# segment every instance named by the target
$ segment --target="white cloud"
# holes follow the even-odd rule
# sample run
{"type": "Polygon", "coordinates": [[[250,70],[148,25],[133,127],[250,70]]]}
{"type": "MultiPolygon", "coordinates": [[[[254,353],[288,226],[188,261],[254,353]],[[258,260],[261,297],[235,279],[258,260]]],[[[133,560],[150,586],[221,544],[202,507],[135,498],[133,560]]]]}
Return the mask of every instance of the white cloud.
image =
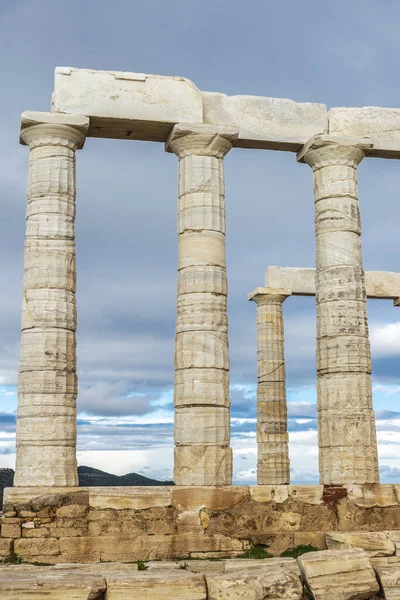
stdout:
{"type": "Polygon", "coordinates": [[[374,356],[395,356],[400,355],[400,321],[377,325],[370,325],[370,333],[371,349],[374,356]]]}

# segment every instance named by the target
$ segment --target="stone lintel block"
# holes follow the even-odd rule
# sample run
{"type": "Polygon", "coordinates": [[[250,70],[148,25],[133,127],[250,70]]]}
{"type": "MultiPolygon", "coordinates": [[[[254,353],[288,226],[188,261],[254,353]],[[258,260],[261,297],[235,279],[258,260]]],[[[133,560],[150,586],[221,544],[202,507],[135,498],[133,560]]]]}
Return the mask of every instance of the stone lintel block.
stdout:
{"type": "Polygon", "coordinates": [[[301,103],[286,99],[246,95],[230,96],[221,93],[207,92],[202,92],[204,111],[204,122],[216,125],[222,124],[238,127],[239,131],[239,136],[235,145],[238,147],[276,150],[297,151],[311,136],[328,131],[327,109],[325,105],[312,103],[301,103]]]}
{"type": "Polygon", "coordinates": [[[308,587],[315,598],[319,600],[349,600],[357,598],[368,598],[379,592],[379,585],[367,553],[360,549],[350,549],[348,550],[328,550],[304,554],[297,559],[298,563],[308,587]]]}
{"type": "Polygon", "coordinates": [[[400,122],[400,108],[368,107],[336,107],[328,110],[329,128],[329,133],[337,135],[346,135],[358,137],[368,137],[373,144],[373,148],[370,153],[370,157],[393,158],[400,158],[400,144],[399,140],[400,122]]]}
{"type": "Polygon", "coordinates": [[[79,69],[68,67],[57,67],[55,71],[55,86],[52,101],[52,112],[73,115],[87,115],[90,119],[89,136],[108,138],[146,140],[164,142],[174,124],[184,122],[203,123],[203,105],[201,93],[191,81],[182,77],[153,75],[141,73],[79,69]]]}
{"type": "Polygon", "coordinates": [[[395,554],[395,546],[393,542],[389,540],[386,534],[382,532],[332,532],[326,534],[326,542],[328,550],[338,550],[352,548],[360,548],[366,551],[370,557],[376,557],[391,556],[395,554]]]}
{"type": "Polygon", "coordinates": [[[291,289],[287,288],[276,287],[256,287],[252,292],[248,294],[248,300],[256,302],[257,304],[268,303],[274,301],[282,303],[292,294],[291,289]]]}
{"type": "Polygon", "coordinates": [[[260,485],[256,486],[249,486],[250,496],[253,501],[262,503],[273,502],[277,504],[281,504],[285,502],[289,497],[289,491],[290,489],[288,485],[260,485]]]}
{"type": "MultiPolygon", "coordinates": [[[[78,148],[82,148],[89,128],[89,118],[81,113],[74,115],[52,114],[53,113],[34,111],[26,111],[22,113],[21,120],[21,133],[20,142],[23,146],[27,143],[24,139],[23,132],[34,126],[43,125],[56,126],[54,130],[62,131],[62,127],[57,129],[57,126],[66,126],[76,130],[76,132],[82,134],[79,137],[78,148]]],[[[48,131],[51,131],[50,126],[48,131]]]]}

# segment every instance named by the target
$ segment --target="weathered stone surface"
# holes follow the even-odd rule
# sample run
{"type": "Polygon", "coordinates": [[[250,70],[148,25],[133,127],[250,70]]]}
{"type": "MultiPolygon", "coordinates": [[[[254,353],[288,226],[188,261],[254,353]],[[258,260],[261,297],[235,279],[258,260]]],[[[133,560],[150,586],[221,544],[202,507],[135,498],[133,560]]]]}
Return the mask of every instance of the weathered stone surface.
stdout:
{"type": "Polygon", "coordinates": [[[286,396],[286,383],[284,353],[284,334],[282,304],[290,294],[290,290],[275,288],[257,288],[247,297],[257,303],[257,345],[258,377],[257,400],[257,447],[258,451],[257,470],[257,480],[259,485],[274,484],[288,484],[290,480],[290,466],[288,446],[286,396]]]}
{"type": "Polygon", "coordinates": [[[367,554],[362,550],[356,549],[348,550],[331,550],[302,554],[297,560],[308,587],[316,600],[359,600],[370,597],[379,592],[379,586],[367,554]]]}
{"type": "Polygon", "coordinates": [[[371,372],[371,360],[367,320],[365,278],[362,263],[360,238],[361,228],[358,200],[356,167],[373,146],[368,140],[328,135],[320,135],[311,139],[297,155],[298,161],[308,163],[313,168],[315,204],[316,262],[315,282],[317,313],[317,343],[319,466],[321,484],[377,483],[379,479],[375,419],[371,404],[371,382],[365,383],[371,372]],[[359,406],[336,411],[330,401],[339,397],[344,392],[346,404],[349,396],[357,398],[357,391],[362,389],[365,393],[359,398],[359,406]],[[345,387],[343,381],[349,373],[350,377],[345,387]],[[329,384],[325,384],[325,378],[329,378],[329,384]]]}
{"type": "Polygon", "coordinates": [[[236,147],[296,151],[313,135],[327,131],[327,114],[325,104],[299,103],[287,99],[263,97],[245,95],[239,96],[228,96],[224,94],[211,92],[202,92],[204,107],[204,122],[216,125],[231,125],[239,128],[239,134],[236,147]]]}
{"type": "Polygon", "coordinates": [[[67,572],[41,571],[36,568],[29,570],[25,570],[21,573],[19,568],[4,571],[0,566],[0,595],[3,600],[29,600],[33,598],[41,599],[46,598],[50,600],[101,600],[104,596],[106,589],[106,583],[103,577],[80,572],[67,572]]]}
{"type": "Polygon", "coordinates": [[[75,151],[83,146],[89,123],[86,116],[69,117],[47,113],[30,112],[22,114],[21,127],[21,142],[30,147],[25,262],[23,311],[20,361],[19,399],[16,440],[16,469],[14,486],[39,485],[77,485],[76,440],[76,343],[75,338],[76,320],[75,287],[76,278],[74,233],[75,201],[75,151]],[[69,374],[73,389],[53,389],[58,373],[69,374]],[[47,371],[52,375],[43,375],[47,371]]]}
{"type": "Polygon", "coordinates": [[[269,567],[264,564],[255,569],[240,569],[235,573],[229,573],[224,575],[206,576],[209,600],[238,600],[246,598],[253,600],[277,599],[286,600],[300,600],[303,596],[303,587],[301,583],[299,571],[287,566],[283,563],[279,566],[275,564],[269,567]]]}
{"type": "Polygon", "coordinates": [[[381,532],[373,532],[369,533],[365,532],[332,532],[326,534],[326,542],[328,550],[338,550],[352,548],[360,548],[366,551],[370,557],[375,557],[390,556],[395,554],[395,546],[393,542],[389,540],[385,533],[381,532]]]}
{"type": "Polygon", "coordinates": [[[56,113],[66,113],[72,115],[87,115],[90,119],[89,136],[164,141],[172,127],[176,123],[184,122],[201,123],[203,119],[203,110],[201,93],[192,82],[184,78],[113,71],[97,71],[64,67],[57,67],[55,73],[55,85],[51,110],[56,113]]]}
{"type": "Polygon", "coordinates": [[[400,600],[400,559],[399,562],[394,564],[381,565],[374,563],[374,568],[378,579],[382,587],[384,594],[385,600],[400,600]]]}
{"type": "Polygon", "coordinates": [[[89,497],[89,503],[91,508],[96,509],[115,509],[119,510],[128,509],[133,509],[137,510],[150,508],[156,506],[170,506],[172,495],[172,488],[166,486],[149,488],[144,486],[139,488],[123,487],[110,487],[90,488],[89,497]]]}
{"type": "Polygon", "coordinates": [[[399,134],[400,126],[400,109],[396,108],[368,107],[336,107],[329,110],[328,114],[329,122],[329,133],[337,135],[342,135],[356,137],[368,137],[373,145],[370,155],[385,158],[399,158],[400,154],[399,134]]]}
{"type": "Polygon", "coordinates": [[[107,590],[103,600],[128,600],[132,598],[136,600],[186,600],[189,598],[192,600],[207,600],[207,592],[204,577],[199,574],[189,573],[185,572],[169,571],[165,573],[152,571],[148,573],[140,572],[128,578],[125,574],[115,574],[107,576],[107,590]]]}
{"type": "Polygon", "coordinates": [[[179,124],[174,127],[166,142],[166,150],[179,156],[178,255],[178,288],[175,357],[176,387],[174,397],[175,409],[175,445],[174,482],[179,485],[230,485],[232,473],[230,442],[228,327],[226,294],[225,217],[223,158],[236,140],[238,132],[235,128],[188,124],[179,124]]]}

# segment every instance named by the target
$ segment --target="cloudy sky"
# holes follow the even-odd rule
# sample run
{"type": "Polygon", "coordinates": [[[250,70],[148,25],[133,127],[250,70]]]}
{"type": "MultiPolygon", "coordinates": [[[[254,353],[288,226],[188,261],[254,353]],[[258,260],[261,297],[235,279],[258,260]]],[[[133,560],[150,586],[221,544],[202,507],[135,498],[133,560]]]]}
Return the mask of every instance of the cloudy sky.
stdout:
{"type": "MultiPolygon", "coordinates": [[[[186,76],[202,90],[290,98],[297,101],[321,102],[329,106],[399,106],[400,6],[398,0],[337,0],[333,2],[282,0],[76,0],[0,0],[0,63],[2,91],[0,101],[0,467],[14,467],[15,419],[28,149],[18,145],[20,113],[25,110],[49,110],[55,66],[62,66],[186,76]]],[[[89,139],[78,157],[77,241],[78,269],[79,462],[119,474],[133,471],[162,479],[171,478],[173,449],[172,408],[173,357],[177,252],[176,231],[177,158],[164,152],[163,144],[89,139]]],[[[247,293],[263,283],[267,265],[314,267],[313,196],[311,170],[288,153],[234,149],[226,158],[227,242],[231,367],[232,433],[235,483],[254,482],[256,458],[255,429],[256,352],[255,304],[247,302],[247,293]]],[[[315,306],[312,298],[290,298],[285,304],[286,347],[292,479],[299,482],[317,482],[315,363],[315,306]]],[[[400,315],[390,301],[372,301],[368,305],[372,345],[374,393],[382,480],[388,482],[400,479],[400,315]]],[[[365,269],[399,271],[400,166],[397,162],[371,158],[360,164],[359,175],[365,269]]]]}

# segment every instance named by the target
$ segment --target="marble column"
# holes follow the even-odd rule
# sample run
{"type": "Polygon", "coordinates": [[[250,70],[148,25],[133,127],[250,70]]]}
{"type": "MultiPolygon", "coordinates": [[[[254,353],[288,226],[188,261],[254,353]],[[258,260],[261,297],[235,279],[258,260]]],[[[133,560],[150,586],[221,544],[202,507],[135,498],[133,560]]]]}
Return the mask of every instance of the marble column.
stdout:
{"type": "Polygon", "coordinates": [[[372,407],[371,372],[371,362],[366,303],[365,273],[363,269],[360,238],[361,230],[357,183],[357,166],[373,146],[366,139],[350,139],[321,134],[311,139],[298,153],[298,161],[308,163],[313,169],[315,204],[316,260],[317,360],[318,420],[320,482],[326,484],[375,483],[379,481],[375,419],[372,407]]]}
{"type": "Polygon", "coordinates": [[[17,447],[14,486],[74,486],[78,484],[76,455],[76,404],[77,386],[76,363],[76,280],[74,227],[75,213],[75,151],[83,146],[88,126],[88,118],[33,112],[22,114],[21,131],[21,142],[30,148],[27,217],[24,263],[22,329],[19,377],[16,445],[17,447]]]}
{"type": "Polygon", "coordinates": [[[237,138],[238,132],[235,128],[190,124],[177,124],[173,129],[166,143],[166,150],[175,153],[179,158],[178,245],[178,274],[174,404],[175,408],[175,429],[174,481],[176,485],[214,486],[232,484],[232,452],[230,446],[230,418],[226,264],[225,251],[225,215],[223,159],[237,138]]]}
{"type": "Polygon", "coordinates": [[[258,376],[257,399],[257,447],[258,451],[257,470],[257,480],[259,485],[274,484],[290,484],[290,470],[287,423],[286,385],[284,347],[284,327],[282,306],[287,297],[291,295],[291,290],[272,288],[257,288],[249,295],[249,299],[257,303],[257,356],[258,376]]]}

